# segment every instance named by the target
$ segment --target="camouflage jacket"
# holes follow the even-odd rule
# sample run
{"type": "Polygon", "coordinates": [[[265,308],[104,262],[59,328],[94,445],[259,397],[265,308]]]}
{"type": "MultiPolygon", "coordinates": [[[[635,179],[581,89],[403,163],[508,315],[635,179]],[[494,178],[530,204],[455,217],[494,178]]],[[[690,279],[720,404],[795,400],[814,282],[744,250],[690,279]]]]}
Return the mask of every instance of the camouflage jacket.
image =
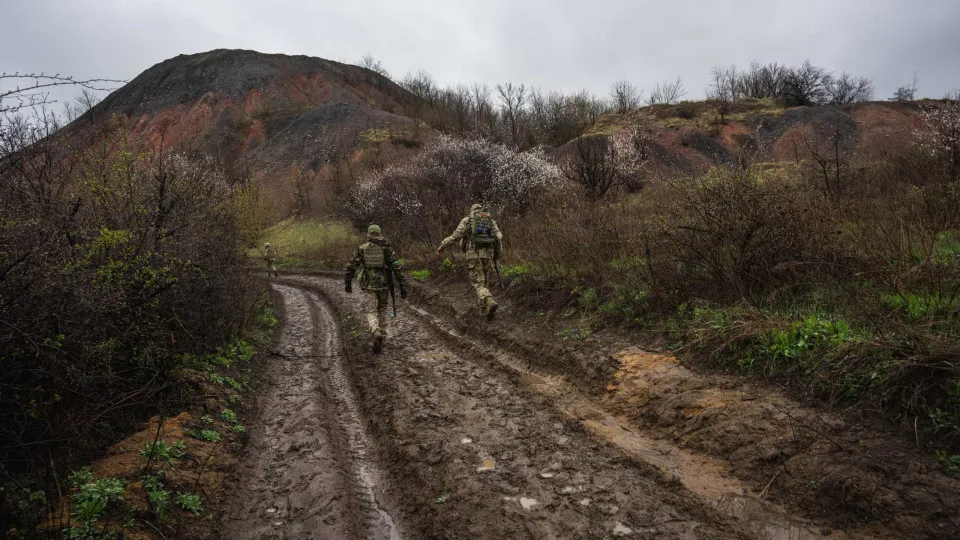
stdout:
{"type": "MultiPolygon", "coordinates": [[[[458,242],[462,242],[468,259],[488,259],[494,257],[494,247],[477,247],[470,240],[470,226],[471,216],[469,215],[463,218],[453,233],[442,241],[441,248],[445,248],[450,245],[458,242]]],[[[495,221],[490,221],[493,235],[496,239],[496,249],[499,251],[503,236],[495,221]]]]}
{"type": "Polygon", "coordinates": [[[389,278],[388,272],[391,272],[401,291],[405,290],[405,279],[401,271],[401,266],[390,245],[388,240],[380,238],[373,238],[368,242],[360,245],[346,268],[344,279],[348,284],[359,271],[358,281],[362,290],[382,290],[388,288],[389,278]],[[364,259],[364,251],[372,245],[380,246],[383,250],[384,266],[377,268],[367,268],[364,259]]]}
{"type": "Polygon", "coordinates": [[[277,257],[276,249],[272,246],[265,248],[264,259],[271,262],[276,261],[277,257]]]}

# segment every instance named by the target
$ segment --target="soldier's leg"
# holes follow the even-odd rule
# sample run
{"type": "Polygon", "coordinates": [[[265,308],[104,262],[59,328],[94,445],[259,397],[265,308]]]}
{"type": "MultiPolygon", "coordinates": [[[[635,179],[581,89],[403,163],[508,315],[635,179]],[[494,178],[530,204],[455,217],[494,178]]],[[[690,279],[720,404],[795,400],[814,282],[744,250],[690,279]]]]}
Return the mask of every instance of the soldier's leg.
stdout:
{"type": "Polygon", "coordinates": [[[364,303],[363,307],[371,334],[375,336],[379,332],[380,328],[378,312],[379,310],[379,305],[378,291],[370,290],[368,291],[363,291],[364,297],[364,303]]]}
{"type": "Polygon", "coordinates": [[[484,264],[484,259],[475,258],[468,260],[468,273],[470,281],[474,288],[478,298],[478,303],[482,309],[486,307],[487,303],[487,299],[491,297],[486,281],[486,273],[487,265],[484,264]]]}
{"type": "Polygon", "coordinates": [[[388,290],[373,291],[373,300],[372,304],[374,312],[367,316],[374,319],[376,324],[376,329],[372,330],[373,338],[373,352],[377,354],[381,352],[386,335],[386,313],[388,302],[388,290]]]}
{"type": "Polygon", "coordinates": [[[378,306],[377,316],[378,318],[378,325],[382,333],[386,336],[387,322],[387,314],[389,307],[389,290],[382,290],[377,292],[378,306]]]}
{"type": "Polygon", "coordinates": [[[489,287],[486,278],[490,276],[490,273],[494,271],[492,259],[486,258],[479,259],[482,263],[484,278],[484,287],[486,291],[486,296],[483,300],[483,306],[484,314],[489,321],[493,319],[498,308],[498,305],[493,298],[489,290],[489,287]]]}

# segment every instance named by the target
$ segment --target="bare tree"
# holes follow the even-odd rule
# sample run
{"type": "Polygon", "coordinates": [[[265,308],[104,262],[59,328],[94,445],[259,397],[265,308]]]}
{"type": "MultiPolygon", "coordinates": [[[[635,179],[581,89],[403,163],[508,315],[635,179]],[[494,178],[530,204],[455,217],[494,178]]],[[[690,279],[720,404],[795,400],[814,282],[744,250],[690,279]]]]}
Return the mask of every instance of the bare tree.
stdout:
{"type": "Polygon", "coordinates": [[[510,133],[510,140],[515,145],[519,144],[519,125],[523,112],[526,101],[526,88],[523,84],[517,85],[509,82],[504,85],[498,84],[496,88],[501,101],[501,112],[508,125],[510,133]]]}
{"type": "Polygon", "coordinates": [[[676,104],[680,99],[686,95],[686,90],[682,78],[678,77],[675,81],[665,81],[661,83],[657,83],[651,91],[647,101],[649,105],[660,104],[676,104]]]}
{"type": "Polygon", "coordinates": [[[843,105],[868,101],[873,97],[873,82],[869,79],[865,77],[855,77],[845,72],[841,72],[839,76],[833,79],[827,90],[829,98],[829,103],[837,105],[843,105]]]}
{"type": "Polygon", "coordinates": [[[715,103],[719,117],[719,121],[722,125],[726,122],[725,117],[731,111],[732,104],[736,97],[737,85],[736,67],[732,67],[728,70],[718,66],[711,71],[710,79],[707,91],[707,98],[715,103]]]}
{"type": "Polygon", "coordinates": [[[0,81],[14,85],[12,89],[0,91],[0,114],[16,113],[22,109],[51,104],[55,102],[49,99],[49,90],[54,87],[63,86],[74,86],[93,91],[112,91],[116,85],[125,83],[125,81],[109,79],[91,79],[79,80],[69,76],[28,73],[10,73],[2,72],[0,76],[0,81]]]}
{"type": "Polygon", "coordinates": [[[899,87],[894,93],[892,97],[888,98],[889,101],[911,101],[915,100],[918,89],[919,72],[916,69],[913,73],[912,83],[899,87]]]}
{"type": "Polygon", "coordinates": [[[571,180],[583,186],[592,200],[599,200],[615,185],[619,178],[614,147],[606,138],[601,136],[589,137],[577,136],[574,153],[561,163],[561,170],[571,180]]]}
{"type": "Polygon", "coordinates": [[[780,98],[790,105],[811,105],[827,103],[829,99],[829,90],[833,81],[832,73],[821,67],[814,65],[807,59],[800,67],[790,70],[785,78],[784,87],[780,98]]]}
{"type": "Polygon", "coordinates": [[[364,55],[359,65],[364,68],[371,70],[389,79],[392,77],[383,65],[381,61],[376,59],[369,53],[364,55]]]}
{"type": "Polygon", "coordinates": [[[617,113],[624,114],[638,108],[641,102],[642,92],[636,88],[633,84],[626,80],[621,80],[614,83],[611,88],[610,95],[617,113]]]}
{"type": "Polygon", "coordinates": [[[805,128],[803,141],[813,161],[809,163],[812,176],[817,177],[823,182],[824,193],[828,196],[835,197],[841,195],[846,189],[851,170],[851,162],[854,156],[857,141],[843,129],[841,122],[836,121],[833,126],[832,133],[824,139],[815,135],[811,130],[805,128]]]}

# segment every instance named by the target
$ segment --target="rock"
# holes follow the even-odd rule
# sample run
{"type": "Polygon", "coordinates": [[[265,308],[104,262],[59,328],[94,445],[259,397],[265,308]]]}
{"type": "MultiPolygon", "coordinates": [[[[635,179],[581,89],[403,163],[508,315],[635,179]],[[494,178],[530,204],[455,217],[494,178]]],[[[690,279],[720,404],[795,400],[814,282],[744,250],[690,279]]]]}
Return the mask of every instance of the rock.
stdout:
{"type": "Polygon", "coordinates": [[[619,537],[631,535],[633,534],[633,530],[619,522],[616,522],[615,526],[613,530],[613,535],[619,537]]]}
{"type": "Polygon", "coordinates": [[[527,510],[531,509],[539,503],[535,499],[522,497],[518,500],[523,509],[527,510]]]}

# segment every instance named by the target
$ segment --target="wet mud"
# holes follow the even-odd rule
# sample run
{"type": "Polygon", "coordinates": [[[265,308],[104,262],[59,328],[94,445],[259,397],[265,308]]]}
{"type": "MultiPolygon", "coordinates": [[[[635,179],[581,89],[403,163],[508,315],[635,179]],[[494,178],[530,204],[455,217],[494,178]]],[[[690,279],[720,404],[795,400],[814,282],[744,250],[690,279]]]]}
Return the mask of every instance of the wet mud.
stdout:
{"type": "MultiPolygon", "coordinates": [[[[391,321],[383,354],[372,353],[358,294],[344,294],[341,281],[319,275],[285,275],[272,282],[284,300],[286,315],[258,425],[223,538],[749,538],[768,539],[950,537],[952,529],[934,524],[923,528],[888,527],[873,519],[851,522],[795,510],[798,499],[784,496],[797,466],[781,459],[759,473],[745,474],[743,462],[695,443],[712,432],[675,422],[676,436],[662,419],[665,407],[708,418],[730,401],[730,388],[698,386],[698,394],[683,393],[679,380],[700,380],[670,357],[629,349],[611,358],[617,368],[606,391],[598,392],[555,371],[540,369],[528,346],[512,350],[501,339],[481,340],[434,304],[401,304],[399,316],[391,321]],[[672,402],[671,392],[686,405],[672,402]]],[[[824,472],[835,457],[829,441],[820,441],[819,453],[811,451],[796,458],[822,460],[824,472]]],[[[746,422],[758,422],[746,410],[730,409],[746,422]]],[[[757,396],[740,396],[740,401],[754,407],[757,396]]],[[[544,344],[544,351],[555,351],[555,344],[544,344]]]]}
{"type": "Polygon", "coordinates": [[[344,375],[342,351],[338,328],[327,307],[314,295],[292,287],[274,285],[284,304],[283,330],[269,363],[258,417],[250,432],[251,441],[245,460],[238,470],[235,489],[221,527],[221,538],[379,538],[392,540],[400,538],[399,530],[387,511],[377,501],[375,490],[379,479],[378,470],[366,459],[367,437],[358,412],[353,391],[344,375]]]}

